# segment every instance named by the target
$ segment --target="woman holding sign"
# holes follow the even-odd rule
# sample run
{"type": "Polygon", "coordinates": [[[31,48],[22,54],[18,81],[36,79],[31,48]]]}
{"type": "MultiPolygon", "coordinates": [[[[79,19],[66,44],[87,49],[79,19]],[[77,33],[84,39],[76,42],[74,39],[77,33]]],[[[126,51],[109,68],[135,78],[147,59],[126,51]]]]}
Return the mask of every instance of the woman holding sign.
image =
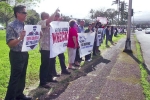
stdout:
{"type": "MultiPolygon", "coordinates": [[[[89,24],[88,29],[85,30],[85,33],[89,33],[89,34],[94,32],[94,30],[92,28],[92,24],[89,24]]],[[[91,61],[92,60],[91,57],[91,53],[85,56],[85,61],[91,61]]]]}
{"type": "Polygon", "coordinates": [[[77,28],[78,28],[75,20],[71,20],[69,23],[70,27],[69,32],[68,43],[67,48],[68,46],[68,58],[69,62],[68,60],[69,64],[68,69],[76,69],[72,66],[75,60],[76,52],[77,47],[78,49],[78,39],[77,28]]]}

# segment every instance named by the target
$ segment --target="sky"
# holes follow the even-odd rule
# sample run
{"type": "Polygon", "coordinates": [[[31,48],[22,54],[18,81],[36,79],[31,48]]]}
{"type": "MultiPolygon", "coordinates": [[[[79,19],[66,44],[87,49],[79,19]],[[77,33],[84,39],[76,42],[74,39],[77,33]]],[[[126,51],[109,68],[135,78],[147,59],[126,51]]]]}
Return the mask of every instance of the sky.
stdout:
{"type": "MultiPolygon", "coordinates": [[[[58,7],[60,9],[60,13],[62,13],[62,14],[70,16],[71,14],[73,17],[74,18],[89,18],[89,13],[90,9],[98,10],[99,9],[103,9],[112,8],[117,9],[117,7],[116,5],[112,5],[112,1],[114,0],[41,0],[40,4],[37,5],[39,6],[35,8],[38,13],[40,13],[44,11],[50,13],[48,14],[52,14],[58,7]]],[[[150,15],[150,10],[148,9],[150,5],[148,4],[150,4],[150,0],[132,0],[132,6],[134,10],[135,14],[134,13],[134,18],[135,20],[139,20],[150,19],[149,17],[150,15]]],[[[129,0],[125,0],[128,3],[129,0]]],[[[120,0],[122,1],[124,0],[122,0],[120,0]]]]}

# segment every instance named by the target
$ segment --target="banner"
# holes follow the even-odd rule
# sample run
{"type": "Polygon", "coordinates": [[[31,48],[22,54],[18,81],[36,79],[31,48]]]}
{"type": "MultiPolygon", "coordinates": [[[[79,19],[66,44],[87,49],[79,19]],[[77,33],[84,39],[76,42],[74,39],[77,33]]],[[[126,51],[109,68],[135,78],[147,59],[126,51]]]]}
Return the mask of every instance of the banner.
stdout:
{"type": "Polygon", "coordinates": [[[107,18],[105,17],[97,17],[97,20],[103,24],[107,24],[107,18]]]}
{"type": "Polygon", "coordinates": [[[38,44],[40,38],[41,26],[39,25],[26,25],[25,24],[24,29],[26,32],[26,34],[24,38],[22,49],[23,52],[32,50],[36,48],[38,44]]]}
{"type": "Polygon", "coordinates": [[[102,42],[103,36],[103,28],[98,28],[97,35],[96,33],[97,37],[97,46],[100,46],[102,42]]]}
{"type": "Polygon", "coordinates": [[[53,58],[60,54],[65,52],[67,48],[68,39],[69,27],[69,23],[67,22],[54,21],[50,23],[51,28],[50,29],[50,58],[53,58]]]}
{"type": "Polygon", "coordinates": [[[84,57],[85,55],[90,54],[93,50],[94,41],[95,37],[95,32],[91,33],[78,33],[78,41],[80,48],[79,49],[80,53],[80,57],[84,57]]]}

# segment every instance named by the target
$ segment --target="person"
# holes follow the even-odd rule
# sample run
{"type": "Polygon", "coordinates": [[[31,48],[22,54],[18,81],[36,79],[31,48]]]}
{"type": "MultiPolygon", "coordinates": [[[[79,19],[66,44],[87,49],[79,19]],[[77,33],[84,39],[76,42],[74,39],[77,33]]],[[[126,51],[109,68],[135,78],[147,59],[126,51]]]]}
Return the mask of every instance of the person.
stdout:
{"type": "Polygon", "coordinates": [[[73,66],[73,64],[75,60],[76,52],[77,47],[78,49],[78,39],[77,28],[78,28],[75,20],[71,20],[69,23],[70,27],[69,31],[68,42],[67,46],[68,48],[68,60],[69,64],[68,69],[75,69],[73,66]]]}
{"type": "Polygon", "coordinates": [[[103,31],[102,33],[103,29],[101,23],[102,22],[97,22],[95,27],[96,33],[96,53],[100,53],[99,46],[101,45],[103,36],[102,37],[103,31]]]}
{"type": "MultiPolygon", "coordinates": [[[[76,54],[75,61],[74,65],[76,66],[80,66],[80,64],[82,60],[81,56],[80,58],[79,48],[79,46],[76,50],[76,54]]],[[[85,29],[84,28],[85,21],[84,20],[80,20],[78,27],[78,33],[84,33],[85,29]]]]}
{"type": "MultiPolygon", "coordinates": [[[[88,27],[89,28],[85,30],[85,33],[89,33],[89,34],[94,32],[92,29],[92,24],[89,24],[88,27]]],[[[91,57],[91,53],[85,56],[85,61],[91,61],[92,60],[91,57]]]]}
{"type": "Polygon", "coordinates": [[[106,35],[105,33],[106,37],[106,47],[109,47],[108,42],[109,40],[110,42],[110,26],[107,26],[106,31],[106,35]]]}
{"type": "Polygon", "coordinates": [[[110,36],[110,40],[112,45],[113,43],[112,39],[113,37],[114,31],[114,27],[112,26],[111,25],[110,36]]]}
{"type": "Polygon", "coordinates": [[[115,31],[114,36],[116,37],[118,33],[118,31],[117,27],[115,27],[115,31]]]}
{"type": "MultiPolygon", "coordinates": [[[[65,62],[65,57],[64,53],[62,53],[58,55],[61,69],[61,74],[63,74],[67,75],[71,74],[67,69],[65,62]]],[[[50,60],[51,66],[49,70],[52,75],[56,77],[59,77],[61,75],[57,74],[55,65],[56,61],[56,57],[53,58],[49,58],[52,60],[50,60]]],[[[61,18],[59,13],[56,13],[55,18],[54,16],[54,21],[60,21],[63,19],[61,18]]]]}
{"type": "Polygon", "coordinates": [[[6,40],[7,44],[9,47],[10,48],[9,57],[11,68],[10,78],[8,87],[6,95],[5,100],[30,100],[33,98],[25,96],[23,93],[25,86],[26,71],[28,63],[28,59],[29,57],[28,52],[24,52],[20,51],[22,50],[24,36],[26,35],[26,31],[24,29],[24,22],[27,16],[27,12],[25,11],[26,7],[22,5],[17,5],[19,6],[15,6],[13,10],[14,10],[14,14],[16,19],[8,25],[6,32],[6,40]]]}
{"type": "Polygon", "coordinates": [[[41,59],[40,72],[39,76],[40,80],[39,86],[45,88],[50,88],[50,86],[46,83],[49,82],[56,82],[56,80],[53,80],[53,76],[49,72],[48,70],[50,66],[51,68],[50,63],[50,57],[49,59],[50,51],[50,24],[49,26],[50,22],[52,22],[53,21],[56,14],[59,10],[60,9],[57,9],[52,16],[49,17],[49,14],[45,12],[42,12],[41,15],[41,21],[40,21],[36,24],[41,25],[41,31],[42,29],[40,43],[39,41],[40,47],[41,59]],[[47,77],[48,75],[48,79],[47,77]]]}
{"type": "Polygon", "coordinates": [[[85,21],[84,20],[80,20],[78,28],[78,33],[84,33],[85,31],[84,27],[85,21]]]}
{"type": "MultiPolygon", "coordinates": [[[[95,35],[94,43],[93,50],[93,56],[96,56],[96,33],[95,35]]],[[[95,23],[93,21],[92,26],[92,31],[94,32],[96,30],[95,27],[95,23]]]]}

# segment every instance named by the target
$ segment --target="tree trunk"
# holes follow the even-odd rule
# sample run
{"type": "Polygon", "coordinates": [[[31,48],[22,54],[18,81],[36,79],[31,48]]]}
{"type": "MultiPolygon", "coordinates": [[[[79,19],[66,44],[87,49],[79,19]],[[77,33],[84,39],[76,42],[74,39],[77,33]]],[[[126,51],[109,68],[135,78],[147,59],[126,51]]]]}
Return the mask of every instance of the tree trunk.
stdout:
{"type": "Polygon", "coordinates": [[[7,29],[8,24],[8,20],[5,21],[6,27],[7,29]]]}

